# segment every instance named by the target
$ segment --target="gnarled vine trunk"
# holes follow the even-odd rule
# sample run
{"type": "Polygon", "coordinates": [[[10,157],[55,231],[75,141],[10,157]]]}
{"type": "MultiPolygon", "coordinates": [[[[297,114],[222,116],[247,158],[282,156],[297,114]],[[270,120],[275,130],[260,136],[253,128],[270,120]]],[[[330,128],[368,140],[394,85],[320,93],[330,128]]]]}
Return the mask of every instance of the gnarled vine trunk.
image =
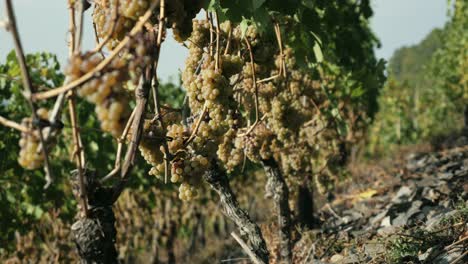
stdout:
{"type": "Polygon", "coordinates": [[[90,209],[89,215],[87,218],[83,218],[74,223],[71,228],[80,259],[80,263],[85,264],[107,264],[118,263],[118,254],[115,245],[116,238],[115,217],[111,207],[98,207],[90,209]]]}
{"type": "MultiPolygon", "coordinates": [[[[118,253],[115,246],[117,232],[115,226],[115,216],[112,209],[113,201],[113,188],[102,186],[97,179],[95,173],[87,170],[84,184],[88,192],[88,213],[86,217],[82,217],[72,225],[71,229],[74,241],[76,245],[80,259],[80,263],[85,264],[96,264],[118,263],[118,253]]],[[[78,175],[78,171],[73,171],[71,175],[71,179],[74,195],[79,198],[78,175]]]]}
{"type": "Polygon", "coordinates": [[[231,188],[226,173],[220,169],[215,163],[212,168],[204,175],[204,179],[211,187],[214,190],[218,193],[223,209],[223,213],[237,225],[242,235],[246,235],[248,239],[248,245],[250,249],[256,256],[260,260],[264,263],[269,263],[269,255],[264,238],[258,225],[250,219],[249,215],[240,207],[236,197],[231,188]]]}
{"type": "Polygon", "coordinates": [[[279,259],[281,263],[291,263],[291,259],[292,255],[291,250],[291,213],[289,205],[289,191],[286,183],[278,165],[274,159],[271,158],[267,160],[261,160],[267,177],[266,190],[266,197],[273,198],[274,206],[278,217],[279,239],[280,248],[279,255],[279,259]]]}

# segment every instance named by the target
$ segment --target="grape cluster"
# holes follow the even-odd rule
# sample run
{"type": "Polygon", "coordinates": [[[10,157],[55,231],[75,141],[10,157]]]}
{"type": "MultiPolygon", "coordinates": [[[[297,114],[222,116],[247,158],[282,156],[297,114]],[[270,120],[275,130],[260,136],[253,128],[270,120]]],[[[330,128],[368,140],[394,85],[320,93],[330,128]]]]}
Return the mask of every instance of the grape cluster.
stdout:
{"type": "MultiPolygon", "coordinates": [[[[39,138],[37,131],[33,130],[31,118],[25,118],[21,121],[23,126],[28,128],[30,131],[21,133],[21,138],[19,142],[20,150],[18,160],[18,162],[23,168],[31,170],[41,167],[44,161],[44,157],[42,152],[38,150],[40,145],[39,138]]],[[[48,119],[48,110],[44,108],[39,108],[36,112],[38,118],[46,120],[48,119]]]]}
{"type": "Polygon", "coordinates": [[[179,197],[181,200],[188,201],[196,197],[197,195],[196,187],[200,185],[202,175],[204,174],[209,166],[209,162],[207,158],[200,155],[187,155],[186,157],[180,158],[175,159],[172,163],[171,170],[171,182],[176,183],[181,182],[179,189],[179,197]]]}
{"type": "MultiPolygon", "coordinates": [[[[82,85],[78,90],[78,95],[85,98],[89,102],[96,105],[95,110],[103,131],[111,133],[115,137],[119,137],[124,127],[129,114],[129,97],[123,87],[123,82],[128,79],[123,60],[114,60],[107,71],[100,76],[89,81],[82,85]]],[[[70,63],[64,72],[73,80],[77,79],[83,75],[93,70],[103,59],[97,55],[89,56],[74,55],[71,59],[70,63]]]]}
{"type": "MultiPolygon", "coordinates": [[[[215,157],[218,150],[218,146],[222,145],[220,152],[227,158],[227,152],[230,148],[230,141],[224,139],[225,136],[230,137],[235,136],[235,131],[240,125],[240,118],[233,97],[233,88],[230,84],[230,77],[236,72],[236,68],[240,68],[241,62],[239,57],[229,55],[225,56],[220,56],[219,67],[218,69],[214,56],[210,56],[208,50],[203,48],[209,46],[209,35],[210,27],[208,21],[193,20],[193,31],[188,44],[189,50],[189,56],[182,77],[183,83],[186,88],[190,107],[194,112],[199,113],[206,109],[207,113],[202,120],[193,143],[194,150],[211,158],[215,157]]],[[[195,123],[191,125],[190,131],[195,130],[195,123]]]]}
{"type": "Polygon", "coordinates": [[[96,2],[93,14],[93,19],[98,37],[105,38],[110,33],[112,33],[111,37],[114,41],[110,42],[110,47],[115,46],[117,40],[123,39],[127,33],[131,30],[135,23],[135,19],[131,19],[134,17],[138,18],[137,14],[142,14],[145,10],[146,6],[148,6],[149,1],[142,0],[136,1],[110,0],[104,0],[96,2]],[[118,5],[117,16],[117,20],[114,20],[115,9],[118,5]]]}
{"type": "Polygon", "coordinates": [[[195,155],[193,151],[185,144],[189,136],[188,132],[184,126],[180,124],[180,120],[174,112],[169,112],[163,111],[162,116],[167,117],[163,120],[171,123],[167,128],[165,135],[158,121],[148,119],[144,121],[142,140],[141,141],[139,147],[141,153],[144,158],[152,167],[148,173],[161,179],[165,172],[163,140],[167,140],[168,148],[170,153],[173,157],[170,163],[170,181],[173,183],[180,183],[179,196],[181,200],[188,201],[196,197],[197,193],[196,189],[200,184],[202,175],[209,166],[209,159],[199,154],[195,155]]]}
{"type": "Polygon", "coordinates": [[[192,31],[192,20],[202,8],[203,1],[199,0],[176,0],[174,1],[168,1],[167,7],[168,27],[170,26],[172,28],[175,40],[179,42],[185,41],[190,35],[192,31]]]}
{"type": "MultiPolygon", "coordinates": [[[[113,40],[110,46],[114,46],[120,40],[131,30],[138,20],[148,9],[153,1],[149,0],[103,0],[96,2],[93,14],[93,18],[96,28],[97,33],[100,38],[105,38],[114,27],[113,33],[111,37],[113,40]],[[117,20],[114,20],[115,9],[118,5],[118,13],[117,20]]],[[[187,39],[191,32],[192,28],[192,20],[201,9],[203,1],[197,0],[173,0],[169,1],[165,0],[165,16],[167,20],[167,26],[173,29],[175,39],[181,42],[187,39]]],[[[152,24],[157,23],[159,16],[159,7],[156,7],[150,20],[152,24]]]]}
{"type": "MultiPolygon", "coordinates": [[[[150,119],[146,119],[143,124],[143,130],[142,135],[139,146],[140,153],[147,163],[153,167],[148,174],[157,176],[158,174],[156,169],[158,165],[162,164],[163,160],[163,154],[160,148],[164,139],[164,135],[162,129],[150,119]]],[[[127,136],[130,137],[130,135],[127,136]]]]}
{"type": "Polygon", "coordinates": [[[245,40],[239,26],[232,28],[231,24],[220,27],[226,32],[232,30],[230,54],[224,56],[230,76],[238,76],[239,82],[233,82],[236,86],[234,98],[238,104],[244,109],[246,118],[252,123],[252,117],[255,110],[255,103],[252,66],[245,42],[246,38],[251,45],[254,57],[254,64],[257,81],[259,116],[264,118],[248,135],[242,135],[249,127],[239,127],[230,133],[226,133],[222,145],[218,149],[218,158],[225,163],[225,167],[231,169],[240,163],[232,161],[227,157],[234,156],[236,161],[245,154],[249,160],[256,162],[262,159],[275,158],[286,175],[302,177],[317,172],[327,165],[327,160],[339,151],[338,145],[343,140],[337,132],[335,116],[331,116],[325,113],[331,107],[329,98],[322,88],[323,87],[332,93],[338,89],[337,82],[333,75],[327,72],[321,76],[315,76],[299,67],[295,59],[292,49],[285,47],[281,56],[278,48],[271,44],[271,40],[261,38],[253,26],[249,26],[245,32],[245,40]],[[287,77],[280,76],[275,78],[271,78],[286,70],[287,77]],[[270,80],[258,83],[258,81],[266,78],[270,80]]]}
{"type": "MultiPolygon", "coordinates": [[[[218,146],[222,145],[219,151],[228,161],[229,155],[224,153],[229,147],[232,141],[226,141],[226,134],[236,137],[234,132],[240,125],[240,117],[235,108],[232,88],[229,84],[229,78],[223,72],[223,60],[232,67],[229,71],[233,72],[236,66],[240,68],[240,60],[234,56],[221,56],[220,67],[217,67],[215,59],[202,48],[207,46],[209,41],[209,24],[205,21],[194,21],[189,50],[190,54],[182,79],[187,89],[187,95],[192,114],[184,123],[178,118],[168,113],[162,115],[167,128],[164,136],[159,122],[152,124],[145,123],[143,137],[140,149],[145,159],[152,167],[149,173],[158,177],[162,176],[165,170],[163,140],[167,140],[168,153],[171,158],[170,163],[170,180],[174,183],[180,183],[179,196],[181,200],[187,201],[196,197],[202,176],[210,166],[210,161],[216,157],[218,146]],[[157,134],[161,139],[152,141],[147,137],[148,133],[157,134]]],[[[236,160],[242,160],[241,155],[237,153],[236,160]]]]}
{"type": "MultiPolygon", "coordinates": [[[[130,85],[136,85],[144,67],[150,63],[151,59],[149,53],[149,44],[143,33],[128,44],[126,48],[103,69],[95,74],[96,76],[82,85],[78,90],[78,95],[96,106],[95,109],[103,131],[111,133],[115,138],[120,136],[130,113],[129,108],[130,97],[126,88],[130,85]]],[[[88,73],[93,71],[104,59],[97,54],[91,53],[84,54],[75,54],[70,60],[69,64],[65,70],[65,74],[73,81],[88,73]]]]}

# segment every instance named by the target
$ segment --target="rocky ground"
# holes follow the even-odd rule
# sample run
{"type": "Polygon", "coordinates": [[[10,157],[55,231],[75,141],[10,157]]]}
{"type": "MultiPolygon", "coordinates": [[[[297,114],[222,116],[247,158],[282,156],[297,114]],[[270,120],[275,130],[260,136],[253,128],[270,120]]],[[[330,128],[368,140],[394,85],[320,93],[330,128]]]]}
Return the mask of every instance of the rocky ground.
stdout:
{"type": "Polygon", "coordinates": [[[406,154],[401,158],[397,157],[382,164],[368,164],[354,169],[354,179],[340,187],[335,199],[321,208],[318,215],[322,221],[321,231],[311,231],[296,244],[296,256],[299,263],[445,263],[449,264],[468,263],[468,137],[464,136],[441,145],[444,149],[437,151],[425,151],[406,154]]]}

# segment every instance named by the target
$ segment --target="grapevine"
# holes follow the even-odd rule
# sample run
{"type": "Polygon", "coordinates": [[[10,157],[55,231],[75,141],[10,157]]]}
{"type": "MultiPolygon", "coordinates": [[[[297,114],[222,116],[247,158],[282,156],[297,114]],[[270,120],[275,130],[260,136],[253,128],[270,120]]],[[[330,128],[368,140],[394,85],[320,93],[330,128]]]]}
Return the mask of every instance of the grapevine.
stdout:
{"type": "MultiPolygon", "coordinates": [[[[293,216],[289,201],[295,199],[299,187],[315,184],[319,191],[329,191],[345,163],[349,147],[364,136],[366,127],[372,116],[372,99],[355,96],[357,88],[368,89],[366,81],[378,83],[366,67],[375,67],[373,60],[362,59],[365,71],[356,71],[356,63],[361,57],[347,59],[336,36],[323,37],[327,51],[321,54],[321,42],[310,22],[303,19],[312,15],[320,27],[328,23],[329,12],[319,12],[304,1],[292,5],[292,11],[282,11],[270,1],[254,1],[251,6],[234,8],[224,1],[103,0],[92,2],[92,15],[97,45],[90,51],[82,51],[83,14],[91,1],[69,1],[70,15],[70,55],[63,86],[49,90],[30,91],[26,98],[30,103],[33,117],[13,126],[22,130],[21,149],[18,161],[24,168],[35,169],[47,162],[47,150],[43,143],[41,127],[34,133],[36,114],[41,119],[60,119],[64,97],[68,102],[69,112],[77,170],[71,173],[74,194],[81,203],[79,210],[83,211],[71,228],[80,257],[88,262],[113,262],[118,255],[115,249],[115,219],[112,207],[128,183],[131,169],[138,164],[138,152],[147,164],[145,173],[136,175],[151,183],[169,179],[167,190],[178,190],[178,203],[185,202],[182,208],[191,208],[198,198],[205,200],[213,193],[219,196],[224,214],[235,222],[243,237],[233,236],[256,263],[269,263],[269,253],[259,227],[240,206],[229,181],[243,181],[239,174],[258,175],[251,172],[261,167],[265,176],[265,195],[271,198],[276,211],[280,240],[280,260],[287,262],[291,260],[293,216]],[[84,153],[87,145],[82,121],[77,113],[78,99],[93,107],[101,129],[118,142],[114,168],[107,174],[87,169],[84,153]],[[161,45],[169,35],[167,29],[172,29],[175,40],[187,47],[189,53],[181,78],[186,97],[183,104],[176,106],[162,102],[158,74],[161,45]],[[40,109],[36,112],[35,103],[59,95],[50,118],[46,110],[40,109]],[[194,19],[203,7],[206,19],[194,19]],[[331,57],[329,61],[323,61],[323,54],[331,57]],[[349,82],[357,85],[348,90],[349,82]],[[313,46],[313,54],[301,46],[308,49],[313,46]]],[[[172,211],[168,205],[164,205],[166,213],[179,215],[168,222],[163,220],[170,238],[174,237],[174,223],[180,220],[183,209],[172,211]]],[[[361,13],[361,5],[347,3],[346,9],[361,13]]],[[[374,40],[368,35],[369,47],[373,48],[374,40]]],[[[325,6],[324,10],[336,10],[336,6],[325,6]]],[[[50,127],[51,137],[60,135],[50,127]]]]}

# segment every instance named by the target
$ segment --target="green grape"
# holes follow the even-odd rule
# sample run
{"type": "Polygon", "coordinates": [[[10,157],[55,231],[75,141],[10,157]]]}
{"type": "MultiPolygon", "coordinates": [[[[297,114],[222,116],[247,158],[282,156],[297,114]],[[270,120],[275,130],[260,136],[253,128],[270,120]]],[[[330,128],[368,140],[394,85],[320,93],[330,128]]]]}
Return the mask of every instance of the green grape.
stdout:
{"type": "MultiPolygon", "coordinates": [[[[37,169],[41,167],[44,161],[44,157],[42,152],[38,151],[40,144],[38,134],[33,130],[32,125],[31,118],[24,118],[21,123],[23,126],[28,128],[30,131],[21,133],[21,138],[19,142],[20,150],[18,158],[18,162],[20,165],[22,167],[29,170],[37,169]]],[[[38,117],[42,119],[47,119],[48,113],[47,109],[43,108],[38,108],[37,113],[38,117]]]]}

